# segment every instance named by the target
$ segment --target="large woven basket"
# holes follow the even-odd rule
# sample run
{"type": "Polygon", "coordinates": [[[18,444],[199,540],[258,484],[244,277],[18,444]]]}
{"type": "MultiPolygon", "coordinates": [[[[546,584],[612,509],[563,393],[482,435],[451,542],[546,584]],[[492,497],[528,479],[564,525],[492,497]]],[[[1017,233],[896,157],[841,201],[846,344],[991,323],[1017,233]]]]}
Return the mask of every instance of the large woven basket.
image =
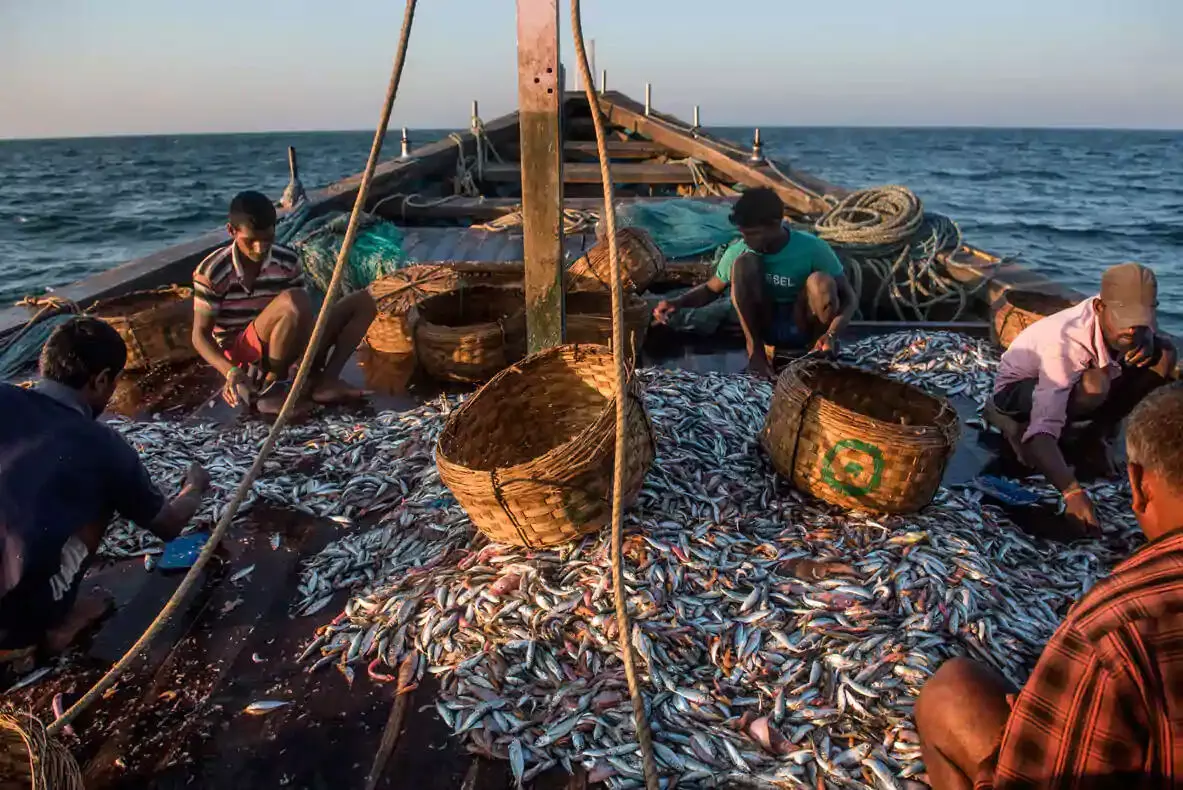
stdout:
{"type": "Polygon", "coordinates": [[[924,507],[935,493],[959,435],[959,421],[955,410],[945,401],[906,384],[867,371],[817,360],[806,360],[786,368],[778,378],[761,439],[778,472],[799,489],[836,505],[880,512],[909,513],[924,507]]]}
{"type": "MultiPolygon", "coordinates": [[[[665,268],[665,257],[644,229],[629,227],[617,231],[616,238],[624,288],[643,293],[665,268]]],[[[597,242],[584,256],[573,263],[568,269],[569,291],[598,291],[610,288],[611,278],[611,265],[608,240],[605,238],[597,242]]]]}
{"type": "Polygon", "coordinates": [[[138,291],[99,302],[86,312],[105,321],[115,328],[124,340],[128,354],[125,370],[136,371],[167,362],[177,362],[197,357],[191,340],[193,313],[192,290],[182,286],[171,286],[155,290],[138,291]]]}
{"type": "Polygon", "coordinates": [[[425,371],[435,379],[473,383],[483,382],[525,354],[526,328],[524,297],[521,289],[492,286],[475,286],[470,288],[465,287],[428,297],[409,309],[407,320],[414,334],[416,355],[425,371]]]}
{"type": "MultiPolygon", "coordinates": [[[[564,345],[539,352],[498,374],[449,416],[435,451],[440,475],[477,527],[492,540],[531,548],[565,543],[600,529],[610,522],[615,438],[615,369],[611,352],[602,346],[564,345]]],[[[654,457],[654,441],[637,379],[628,383],[624,499],[626,505],[635,500],[654,457]]]]}
{"type": "Polygon", "coordinates": [[[1035,291],[1011,289],[1002,294],[993,307],[992,329],[995,341],[1004,349],[1008,348],[1021,332],[1039,320],[1076,304],[1076,301],[1061,296],[1035,291]]]}
{"type": "MultiPolygon", "coordinates": [[[[605,345],[611,348],[612,336],[612,307],[610,294],[599,292],[570,293],[566,297],[566,339],[568,343],[605,345]]],[[[644,298],[625,292],[624,321],[625,340],[631,359],[637,360],[649,326],[650,309],[644,298]]]]}
{"type": "Polygon", "coordinates": [[[0,790],[80,790],[84,787],[80,770],[68,749],[46,734],[43,724],[33,714],[7,707],[0,711],[0,790]]]}
{"type": "Polygon", "coordinates": [[[457,289],[466,283],[466,279],[450,267],[439,265],[413,265],[378,279],[368,287],[379,311],[366,333],[367,344],[376,351],[395,354],[410,353],[413,349],[413,332],[406,319],[408,311],[419,302],[429,296],[457,289]]]}

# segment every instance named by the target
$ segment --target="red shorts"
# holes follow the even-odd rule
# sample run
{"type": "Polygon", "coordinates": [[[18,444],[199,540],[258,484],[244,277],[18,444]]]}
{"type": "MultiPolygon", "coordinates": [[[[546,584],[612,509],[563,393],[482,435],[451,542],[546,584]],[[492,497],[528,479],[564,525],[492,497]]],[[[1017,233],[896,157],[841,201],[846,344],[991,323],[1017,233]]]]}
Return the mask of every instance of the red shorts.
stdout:
{"type": "Polygon", "coordinates": [[[222,351],[226,358],[232,362],[243,367],[260,363],[264,358],[264,349],[263,344],[257,333],[253,321],[243,330],[227,345],[223,346],[222,351]]]}

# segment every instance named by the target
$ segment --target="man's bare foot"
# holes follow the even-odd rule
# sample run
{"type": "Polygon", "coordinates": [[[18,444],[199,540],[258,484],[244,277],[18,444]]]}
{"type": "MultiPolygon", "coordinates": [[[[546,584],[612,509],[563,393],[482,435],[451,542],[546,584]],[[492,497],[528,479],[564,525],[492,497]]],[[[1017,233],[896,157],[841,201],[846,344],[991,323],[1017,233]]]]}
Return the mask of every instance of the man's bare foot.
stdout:
{"type": "Polygon", "coordinates": [[[44,640],[45,648],[51,653],[61,653],[74,643],[81,633],[95,625],[109,614],[114,608],[114,600],[110,594],[102,590],[96,590],[86,595],[80,595],[63,622],[53,629],[46,632],[44,640]]]}
{"type": "Polygon", "coordinates": [[[339,379],[332,379],[317,383],[312,393],[312,400],[319,404],[330,404],[363,398],[370,394],[367,390],[354,387],[339,379]]]}
{"type": "MultiPolygon", "coordinates": [[[[265,389],[254,403],[254,408],[258,409],[260,414],[267,416],[276,416],[284,407],[284,403],[287,399],[287,395],[291,390],[291,382],[284,381],[271,384],[270,388],[265,389]]],[[[301,417],[312,411],[312,404],[301,398],[292,411],[292,417],[301,417]]]]}

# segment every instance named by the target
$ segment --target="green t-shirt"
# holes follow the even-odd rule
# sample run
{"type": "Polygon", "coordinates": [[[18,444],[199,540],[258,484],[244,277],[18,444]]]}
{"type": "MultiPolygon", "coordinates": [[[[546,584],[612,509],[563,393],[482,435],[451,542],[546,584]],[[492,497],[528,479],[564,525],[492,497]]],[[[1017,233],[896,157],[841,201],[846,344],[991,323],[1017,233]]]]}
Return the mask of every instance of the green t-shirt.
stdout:
{"type": "MultiPolygon", "coordinates": [[[[778,303],[795,303],[810,273],[821,271],[835,277],[844,274],[841,262],[828,243],[809,233],[793,230],[790,234],[789,242],[778,252],[771,254],[762,254],[766,287],[771,293],[774,301],[778,303]]],[[[730,285],[734,263],[742,254],[753,251],[740,239],[732,243],[724,252],[717,266],[715,275],[730,285]]]]}

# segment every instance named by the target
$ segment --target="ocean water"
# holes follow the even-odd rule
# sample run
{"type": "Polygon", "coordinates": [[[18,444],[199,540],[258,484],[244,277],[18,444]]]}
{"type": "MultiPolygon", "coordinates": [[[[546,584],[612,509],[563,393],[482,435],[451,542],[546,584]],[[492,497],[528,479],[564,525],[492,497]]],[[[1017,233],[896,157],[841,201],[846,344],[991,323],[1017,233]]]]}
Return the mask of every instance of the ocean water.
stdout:
{"type": "MultiPolygon", "coordinates": [[[[1162,323],[1168,331],[1183,332],[1183,132],[1058,130],[807,128],[761,129],[768,153],[832,182],[851,187],[896,183],[911,187],[931,208],[956,218],[969,242],[998,254],[1017,256],[1024,264],[1088,293],[1095,289],[1105,266],[1136,259],[1159,273],[1162,323]]],[[[0,141],[0,303],[62,285],[220,226],[230,197],[240,189],[257,188],[277,198],[287,183],[286,146],[297,147],[302,183],[310,190],[362,170],[372,136],[368,131],[0,141]]],[[[445,135],[447,130],[421,130],[410,133],[416,145],[445,135]]],[[[735,141],[751,140],[750,127],[715,130],[735,141]]],[[[396,153],[399,143],[393,134],[385,150],[396,153]]]]}

